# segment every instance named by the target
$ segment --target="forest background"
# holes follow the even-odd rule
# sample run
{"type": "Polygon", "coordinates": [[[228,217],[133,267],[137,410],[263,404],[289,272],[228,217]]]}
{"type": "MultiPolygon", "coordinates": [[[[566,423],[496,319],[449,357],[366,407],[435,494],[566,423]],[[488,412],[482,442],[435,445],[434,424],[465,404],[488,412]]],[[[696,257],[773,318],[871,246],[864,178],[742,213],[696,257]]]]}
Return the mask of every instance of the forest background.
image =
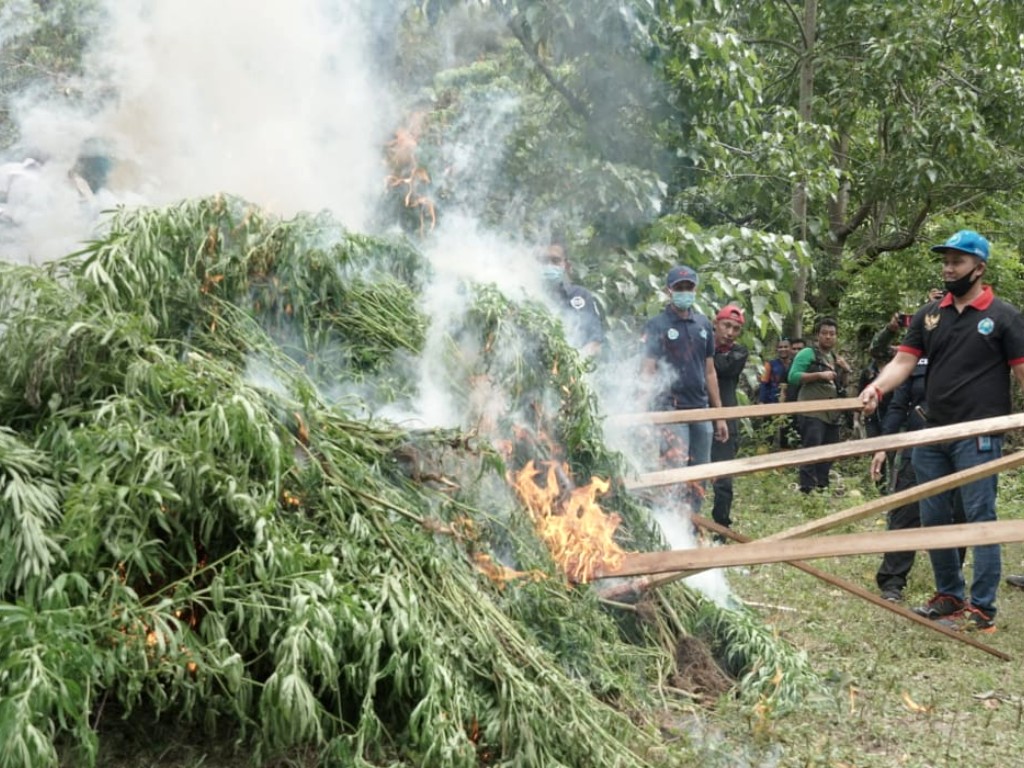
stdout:
{"type": "MultiPolygon", "coordinates": [[[[868,338],[896,311],[912,312],[939,275],[926,247],[965,227],[979,230],[994,243],[988,276],[1000,295],[1019,305],[1024,297],[1020,194],[1024,140],[1024,10],[1013,3],[993,2],[721,2],[636,0],[605,4],[586,1],[388,2],[337,5],[337,14],[359,14],[371,32],[365,44],[375,77],[386,84],[377,105],[390,130],[379,137],[381,188],[366,228],[383,233],[397,226],[425,248],[444,223],[467,217],[496,236],[535,247],[558,235],[568,241],[575,279],[596,294],[609,321],[611,359],[634,353],[640,324],[661,306],[663,274],[675,263],[688,263],[702,274],[700,305],[709,313],[730,300],[745,307],[749,320],[741,340],[753,350],[749,379],[781,334],[808,336],[815,318],[833,314],[840,320],[841,346],[863,365],[868,338]]],[[[1,0],[0,29],[0,146],[6,159],[19,159],[33,148],[17,118],[24,99],[57,98],[89,113],[117,95],[84,87],[80,78],[91,27],[104,23],[103,3],[92,0],[1,0]]],[[[115,145],[91,156],[130,163],[115,145]]],[[[772,494],[740,485],[749,500],[772,494]]],[[[893,756],[885,735],[879,765],[893,756]]],[[[823,745],[808,735],[809,754],[823,745]]],[[[763,718],[751,729],[765,737],[763,718]]]]}
{"type": "MultiPolygon", "coordinates": [[[[422,233],[426,206],[438,220],[456,210],[511,238],[539,243],[558,233],[570,245],[576,280],[596,293],[621,344],[635,344],[637,325],[660,305],[663,275],[674,262],[691,264],[701,272],[706,309],[736,300],[752,319],[743,338],[758,353],[780,333],[806,334],[817,315],[837,314],[848,351],[862,355],[866,339],[895,311],[912,311],[939,277],[924,247],[965,226],[982,232],[995,244],[991,281],[1012,301],[1020,294],[1019,200],[1022,127],[1021,35],[1024,13],[1014,4],[974,1],[925,2],[894,8],[882,2],[621,2],[406,2],[390,0],[367,12],[373,71],[396,97],[379,97],[379,108],[406,143],[390,161],[400,163],[415,154],[414,206],[407,206],[408,186],[397,185],[378,224],[398,217],[413,235],[422,233]]],[[[0,73],[0,143],[9,158],[31,147],[15,123],[16,102],[27,94],[56,93],[97,110],[105,94],[76,89],[81,57],[98,5],[88,0],[34,3],[6,0],[4,37],[0,73]]]]}

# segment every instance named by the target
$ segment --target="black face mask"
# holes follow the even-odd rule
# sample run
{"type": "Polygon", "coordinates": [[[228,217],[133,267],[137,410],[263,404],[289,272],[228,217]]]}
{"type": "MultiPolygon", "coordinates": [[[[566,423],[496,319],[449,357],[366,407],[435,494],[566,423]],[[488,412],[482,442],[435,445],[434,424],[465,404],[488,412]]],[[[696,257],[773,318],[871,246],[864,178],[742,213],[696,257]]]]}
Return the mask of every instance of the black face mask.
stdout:
{"type": "Polygon", "coordinates": [[[971,273],[953,281],[944,281],[944,288],[955,297],[959,298],[968,293],[980,277],[972,277],[971,273]]]}

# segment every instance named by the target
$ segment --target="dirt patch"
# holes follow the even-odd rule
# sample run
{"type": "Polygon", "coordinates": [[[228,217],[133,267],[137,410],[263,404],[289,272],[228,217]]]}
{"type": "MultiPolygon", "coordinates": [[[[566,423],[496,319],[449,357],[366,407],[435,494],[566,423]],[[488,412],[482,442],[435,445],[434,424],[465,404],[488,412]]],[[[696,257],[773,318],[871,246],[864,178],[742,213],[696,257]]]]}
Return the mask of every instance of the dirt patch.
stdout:
{"type": "Polygon", "coordinates": [[[669,684],[676,688],[687,691],[699,697],[706,704],[712,703],[732,688],[735,682],[717,663],[707,645],[697,637],[683,636],[678,639],[675,652],[676,672],[669,678],[669,684]]]}

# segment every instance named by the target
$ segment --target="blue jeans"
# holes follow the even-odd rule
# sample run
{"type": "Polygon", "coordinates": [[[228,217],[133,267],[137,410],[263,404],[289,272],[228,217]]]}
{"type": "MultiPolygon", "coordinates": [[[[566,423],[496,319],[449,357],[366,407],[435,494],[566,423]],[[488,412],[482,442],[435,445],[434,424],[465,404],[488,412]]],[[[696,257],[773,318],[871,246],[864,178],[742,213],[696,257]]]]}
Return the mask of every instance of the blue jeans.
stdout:
{"type": "MultiPolygon", "coordinates": [[[[663,442],[672,444],[669,452],[663,444],[662,456],[667,468],[671,468],[700,465],[710,463],[713,434],[713,425],[710,421],[685,424],[674,424],[666,425],[662,428],[670,434],[670,439],[663,442]]],[[[706,491],[706,483],[702,481],[688,495],[690,504],[694,512],[700,512],[701,502],[706,491]]]]}
{"type": "MultiPolygon", "coordinates": [[[[968,438],[941,444],[914,447],[912,457],[914,469],[920,484],[997,459],[1002,455],[1002,436],[968,438]],[[987,441],[988,445],[978,445],[987,441]]],[[[973,546],[974,563],[970,597],[971,604],[993,617],[996,612],[995,602],[997,589],[1001,576],[1001,545],[973,546]]],[[[959,486],[964,515],[968,523],[996,520],[997,475],[993,475],[959,486]]],[[[954,596],[962,600],[965,596],[965,585],[960,558],[956,549],[929,550],[937,592],[954,596]]],[[[952,524],[954,517],[953,491],[947,491],[921,500],[920,505],[921,523],[923,527],[952,524]]]]}

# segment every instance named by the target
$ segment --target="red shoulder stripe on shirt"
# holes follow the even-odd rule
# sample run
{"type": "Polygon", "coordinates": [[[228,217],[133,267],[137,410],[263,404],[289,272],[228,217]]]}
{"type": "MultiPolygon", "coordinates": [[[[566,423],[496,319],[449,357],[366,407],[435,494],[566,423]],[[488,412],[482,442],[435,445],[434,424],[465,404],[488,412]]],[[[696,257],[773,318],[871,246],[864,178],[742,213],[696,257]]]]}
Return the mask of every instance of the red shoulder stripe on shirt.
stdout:
{"type": "MultiPolygon", "coordinates": [[[[990,306],[995,296],[991,286],[983,284],[982,291],[976,299],[970,303],[970,306],[979,310],[985,310],[990,306]]],[[[953,304],[953,298],[952,294],[947,292],[939,302],[939,308],[947,307],[953,304]]]]}

